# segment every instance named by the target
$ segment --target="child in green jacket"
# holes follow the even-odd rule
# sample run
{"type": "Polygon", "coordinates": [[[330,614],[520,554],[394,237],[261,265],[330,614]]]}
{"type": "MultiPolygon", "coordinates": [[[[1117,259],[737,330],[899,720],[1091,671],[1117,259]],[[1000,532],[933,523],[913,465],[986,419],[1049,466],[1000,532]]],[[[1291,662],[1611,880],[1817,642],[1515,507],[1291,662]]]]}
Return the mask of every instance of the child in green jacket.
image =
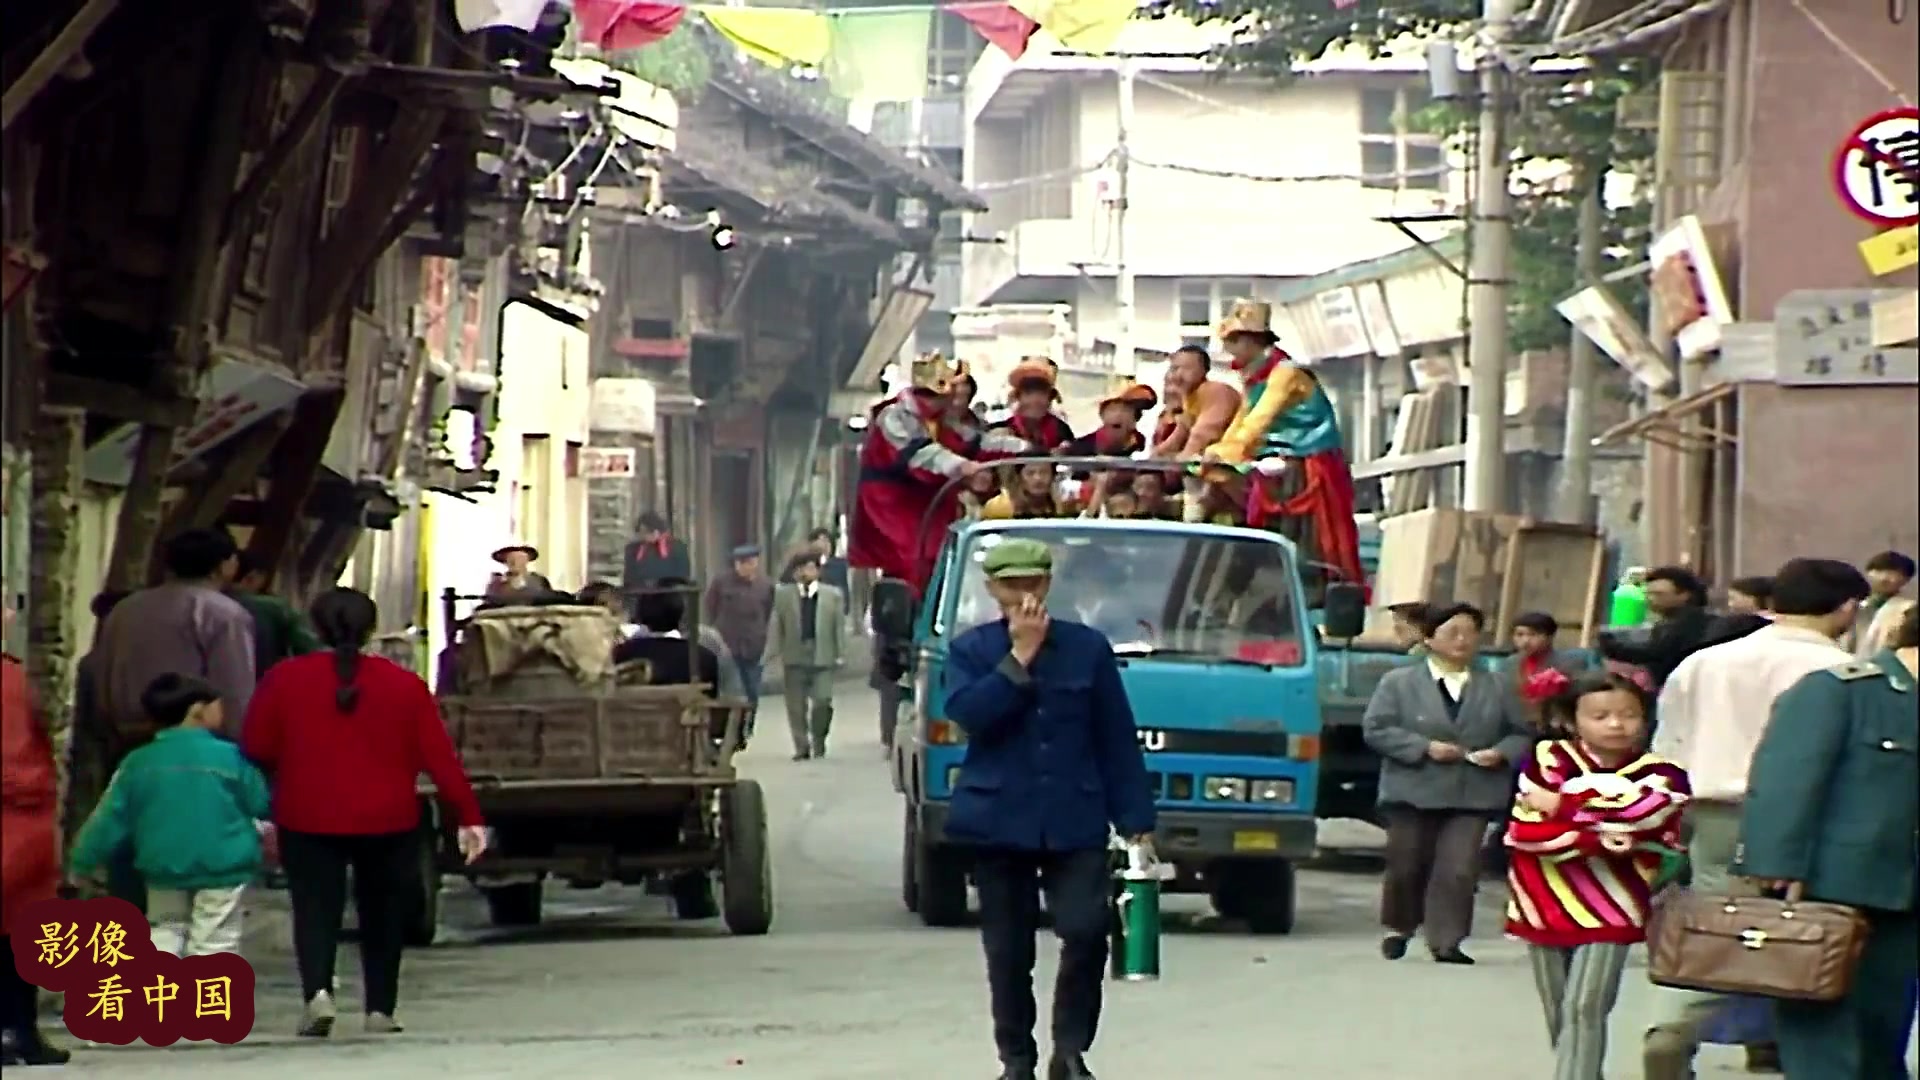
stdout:
{"type": "Polygon", "coordinates": [[[238,746],[216,734],[224,723],[221,702],[209,683],[189,676],[168,673],[155,679],[142,694],[142,708],[159,731],[151,743],[131,753],[121,764],[102,799],[77,836],[70,859],[71,873],[83,877],[104,868],[121,850],[130,849],[135,868],[148,887],[148,914],[155,949],[181,956],[238,951],[241,934],[241,901],[245,886],[257,876],[262,864],[261,824],[269,815],[269,792],[262,773],[242,757],[238,746]]]}

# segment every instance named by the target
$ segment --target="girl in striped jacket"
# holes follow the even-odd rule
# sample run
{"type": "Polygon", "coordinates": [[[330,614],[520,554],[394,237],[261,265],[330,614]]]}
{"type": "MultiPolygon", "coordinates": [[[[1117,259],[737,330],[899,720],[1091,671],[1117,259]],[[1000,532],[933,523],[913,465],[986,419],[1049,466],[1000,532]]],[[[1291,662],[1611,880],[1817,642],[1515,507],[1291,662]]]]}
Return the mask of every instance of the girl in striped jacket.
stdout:
{"type": "Polygon", "coordinates": [[[1529,945],[1530,962],[1556,1056],[1555,1080],[1601,1080],[1608,1016],[1617,998],[1629,950],[1644,939],[1655,892],[1665,884],[1678,859],[1683,809],[1690,791],[1685,770],[1644,750],[1651,727],[1652,695],[1634,679],[1601,670],[1576,677],[1547,708],[1572,736],[1540,742],[1522,774],[1506,837],[1510,853],[1507,931],[1529,945]]]}

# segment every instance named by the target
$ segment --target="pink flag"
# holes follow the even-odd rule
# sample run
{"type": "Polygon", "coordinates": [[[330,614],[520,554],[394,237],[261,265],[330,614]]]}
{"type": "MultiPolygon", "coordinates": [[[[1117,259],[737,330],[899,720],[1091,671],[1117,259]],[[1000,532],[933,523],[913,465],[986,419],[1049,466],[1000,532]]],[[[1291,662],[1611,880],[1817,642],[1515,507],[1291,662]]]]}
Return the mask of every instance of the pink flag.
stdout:
{"type": "Polygon", "coordinates": [[[679,25],[687,12],[684,6],[632,0],[575,0],[574,9],[583,39],[604,51],[636,49],[659,41],[670,35],[679,25]]]}
{"type": "Polygon", "coordinates": [[[1031,38],[1039,28],[1039,24],[1006,3],[993,3],[963,2],[945,5],[944,9],[968,22],[983,38],[1016,60],[1023,55],[1031,38]]]}

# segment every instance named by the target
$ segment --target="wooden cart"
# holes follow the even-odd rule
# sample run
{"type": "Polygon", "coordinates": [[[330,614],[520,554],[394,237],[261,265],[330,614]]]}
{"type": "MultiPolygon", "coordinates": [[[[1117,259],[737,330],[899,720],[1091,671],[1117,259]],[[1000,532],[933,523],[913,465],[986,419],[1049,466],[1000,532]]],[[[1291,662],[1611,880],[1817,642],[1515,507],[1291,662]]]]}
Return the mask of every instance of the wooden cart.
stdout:
{"type": "MultiPolygon", "coordinates": [[[[438,920],[438,896],[444,873],[461,873],[482,889],[495,925],[532,925],[540,920],[543,880],[551,876],[585,889],[609,882],[664,885],[682,918],[721,916],[734,934],[764,935],[773,921],[766,803],[759,783],[739,777],[732,761],[742,744],[746,704],[716,702],[699,686],[646,686],[644,671],[613,671],[606,679],[581,681],[576,674],[536,660],[491,681],[462,680],[459,693],[441,695],[442,714],[481,804],[494,842],[479,862],[467,867],[456,852],[451,824],[440,821],[430,788],[422,791],[431,813],[422,899],[410,937],[430,942],[438,920]]],[[[589,609],[566,609],[548,617],[560,620],[589,609]]]]}

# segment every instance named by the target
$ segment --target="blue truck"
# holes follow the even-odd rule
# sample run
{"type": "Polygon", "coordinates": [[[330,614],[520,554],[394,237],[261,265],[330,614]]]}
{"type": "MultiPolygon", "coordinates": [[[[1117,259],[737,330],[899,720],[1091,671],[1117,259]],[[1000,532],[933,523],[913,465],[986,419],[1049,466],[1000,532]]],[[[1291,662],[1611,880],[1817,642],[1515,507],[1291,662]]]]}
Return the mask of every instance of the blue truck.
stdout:
{"type": "Polygon", "coordinates": [[[943,824],[965,757],[965,735],[943,716],[945,651],[955,635],[999,616],[976,566],[992,546],[1013,534],[1041,539],[1055,551],[1056,569],[1048,606],[1057,616],[1087,623],[1107,634],[1119,658],[1159,810],[1157,851],[1176,871],[1169,890],[1207,893],[1217,913],[1258,933],[1288,933],[1295,922],[1295,862],[1314,853],[1321,770],[1320,635],[1355,637],[1364,614],[1359,589],[1327,585],[1322,604],[1310,609],[1294,547],[1282,536],[1262,530],[1154,521],[1073,519],[990,521],[956,526],[949,534],[919,603],[876,595],[876,631],[905,650],[911,714],[896,738],[893,779],[903,798],[902,901],[929,926],[957,925],[968,913],[968,866],[964,850],[948,843],[943,824]]]}

